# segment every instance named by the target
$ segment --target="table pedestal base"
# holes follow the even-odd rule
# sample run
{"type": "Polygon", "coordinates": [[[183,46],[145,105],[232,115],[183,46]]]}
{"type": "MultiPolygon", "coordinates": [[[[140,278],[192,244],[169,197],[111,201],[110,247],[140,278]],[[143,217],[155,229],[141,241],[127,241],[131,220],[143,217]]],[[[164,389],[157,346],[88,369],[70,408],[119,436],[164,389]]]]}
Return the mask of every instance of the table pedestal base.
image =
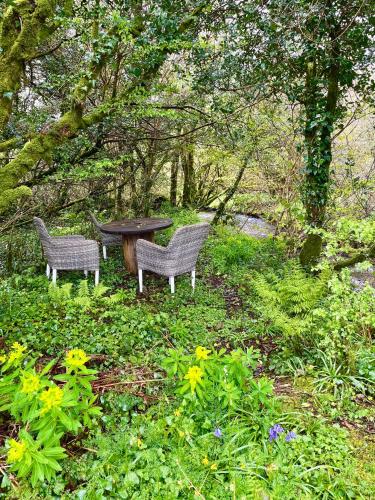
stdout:
{"type": "Polygon", "coordinates": [[[137,275],[138,270],[136,256],[136,243],[138,239],[143,239],[154,243],[154,231],[149,231],[151,232],[143,233],[140,235],[134,235],[124,234],[122,235],[123,247],[123,252],[125,264],[127,270],[130,274],[137,275]]]}

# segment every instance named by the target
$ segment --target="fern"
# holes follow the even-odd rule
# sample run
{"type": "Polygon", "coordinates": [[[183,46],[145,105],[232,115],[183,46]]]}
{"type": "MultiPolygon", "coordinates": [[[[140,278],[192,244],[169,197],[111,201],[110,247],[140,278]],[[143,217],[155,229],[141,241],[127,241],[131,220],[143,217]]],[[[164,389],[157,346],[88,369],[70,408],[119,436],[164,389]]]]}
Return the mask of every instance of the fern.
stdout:
{"type": "Polygon", "coordinates": [[[81,280],[78,287],[78,297],[88,297],[89,295],[88,281],[86,280],[81,280]]]}
{"type": "Polygon", "coordinates": [[[62,307],[70,304],[72,305],[79,306],[83,309],[87,309],[91,307],[95,301],[103,297],[104,294],[108,291],[108,287],[105,287],[102,283],[92,289],[92,292],[89,288],[87,280],[81,280],[78,286],[77,294],[74,298],[72,295],[72,283],[67,283],[59,287],[58,285],[50,284],[48,293],[50,300],[55,307],[62,307]]]}
{"type": "Polygon", "coordinates": [[[51,283],[48,289],[48,294],[49,298],[53,305],[59,307],[63,305],[70,300],[71,296],[72,283],[67,283],[59,287],[58,285],[51,283]]]}
{"type": "Polygon", "coordinates": [[[310,312],[317,306],[319,302],[326,294],[329,276],[328,272],[323,273],[318,277],[309,276],[305,272],[298,264],[293,262],[285,268],[281,278],[273,274],[265,276],[257,274],[253,282],[253,288],[257,297],[257,308],[263,317],[269,321],[274,329],[280,332],[293,343],[296,350],[300,350],[304,334],[308,331],[311,325],[311,319],[310,312]]]}

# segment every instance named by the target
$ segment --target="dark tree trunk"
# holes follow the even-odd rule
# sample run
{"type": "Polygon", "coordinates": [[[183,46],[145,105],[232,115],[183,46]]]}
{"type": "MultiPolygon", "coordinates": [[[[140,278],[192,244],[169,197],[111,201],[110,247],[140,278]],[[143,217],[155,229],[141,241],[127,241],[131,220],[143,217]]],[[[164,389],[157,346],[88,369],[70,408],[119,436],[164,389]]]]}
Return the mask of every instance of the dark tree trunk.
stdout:
{"type": "Polygon", "coordinates": [[[194,201],[195,189],[194,161],[194,155],[193,151],[190,147],[182,156],[182,167],[184,174],[183,195],[182,199],[182,203],[184,207],[188,207],[192,205],[194,201]]]}
{"type": "Polygon", "coordinates": [[[170,188],[170,202],[172,206],[176,206],[177,204],[177,197],[178,179],[179,159],[179,155],[180,154],[176,153],[172,161],[171,166],[170,188]]]}
{"type": "Polygon", "coordinates": [[[216,213],[212,223],[217,224],[223,215],[225,208],[227,204],[232,198],[236,192],[244,173],[247,166],[247,161],[246,159],[238,172],[234,183],[231,188],[227,191],[226,195],[219,205],[216,213]]]}
{"type": "Polygon", "coordinates": [[[148,157],[143,157],[142,162],[143,169],[142,186],[142,194],[141,198],[142,206],[139,207],[139,211],[145,218],[150,216],[152,202],[151,197],[151,191],[153,183],[152,175],[154,170],[155,164],[155,151],[156,145],[155,140],[151,140],[149,153],[148,157]]]}
{"type": "Polygon", "coordinates": [[[131,159],[130,162],[130,186],[131,190],[130,197],[130,204],[129,204],[132,211],[136,213],[137,209],[137,193],[136,176],[136,172],[137,168],[136,164],[135,159],[131,159]]]}

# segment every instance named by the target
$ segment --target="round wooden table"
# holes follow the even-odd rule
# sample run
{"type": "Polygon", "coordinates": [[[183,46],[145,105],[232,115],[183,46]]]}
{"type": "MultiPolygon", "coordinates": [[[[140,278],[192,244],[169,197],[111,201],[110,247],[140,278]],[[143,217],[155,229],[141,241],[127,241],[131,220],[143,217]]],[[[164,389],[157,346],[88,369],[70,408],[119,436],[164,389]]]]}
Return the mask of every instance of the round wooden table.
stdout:
{"type": "Polygon", "coordinates": [[[136,247],[136,241],[139,239],[144,239],[153,242],[154,240],[154,231],[164,229],[170,227],[173,223],[172,219],[164,218],[137,218],[133,219],[125,219],[104,224],[101,225],[101,230],[107,233],[116,234],[121,234],[123,242],[123,250],[125,265],[129,273],[133,274],[137,274],[136,247]]]}

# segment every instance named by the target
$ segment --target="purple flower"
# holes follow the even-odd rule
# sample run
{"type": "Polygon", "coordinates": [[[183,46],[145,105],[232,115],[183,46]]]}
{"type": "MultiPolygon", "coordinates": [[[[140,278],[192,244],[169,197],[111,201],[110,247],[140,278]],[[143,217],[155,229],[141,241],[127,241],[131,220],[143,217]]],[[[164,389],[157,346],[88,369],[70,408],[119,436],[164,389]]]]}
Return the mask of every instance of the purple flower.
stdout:
{"type": "Polygon", "coordinates": [[[220,428],[216,428],[214,431],[214,433],[213,433],[215,437],[220,438],[222,437],[222,432],[220,428]]]}
{"type": "Polygon", "coordinates": [[[295,432],[291,431],[290,432],[289,431],[285,437],[285,441],[287,442],[290,442],[291,441],[297,437],[297,434],[295,432]]]}
{"type": "Polygon", "coordinates": [[[272,442],[272,441],[277,439],[279,434],[280,434],[285,431],[284,430],[282,426],[278,424],[275,424],[274,426],[270,428],[269,433],[269,441],[272,442]]]}

